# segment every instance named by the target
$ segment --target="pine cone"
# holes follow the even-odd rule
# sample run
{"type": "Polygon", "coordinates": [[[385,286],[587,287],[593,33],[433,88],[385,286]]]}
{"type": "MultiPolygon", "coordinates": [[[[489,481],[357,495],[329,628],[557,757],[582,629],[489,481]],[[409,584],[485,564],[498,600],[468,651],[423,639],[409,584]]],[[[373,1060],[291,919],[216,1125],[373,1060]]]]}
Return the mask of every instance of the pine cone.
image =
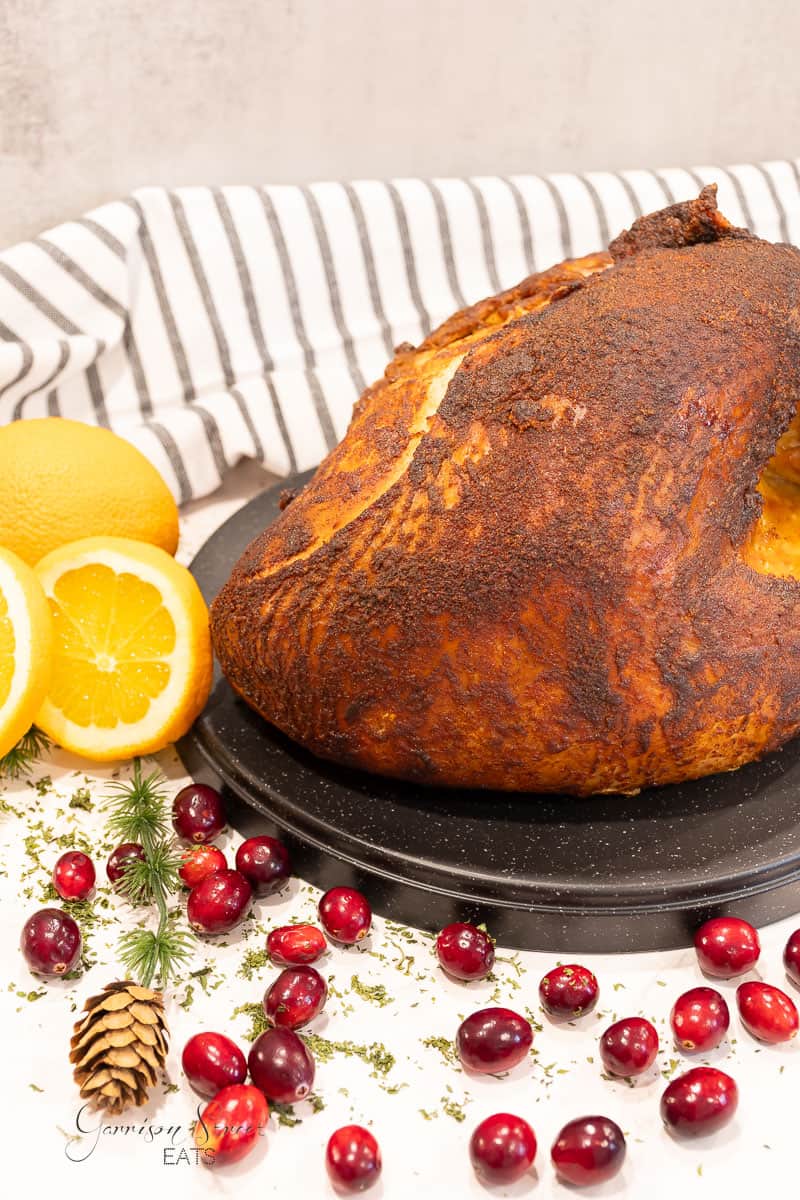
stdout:
{"type": "Polygon", "coordinates": [[[82,1098],[111,1113],[119,1113],[131,1105],[138,1106],[147,1101],[149,1088],[153,1087],[166,1058],[168,1033],[164,1019],[162,994],[128,981],[117,981],[106,986],[101,994],[86,1001],[83,1016],[76,1024],[71,1043],[70,1061],[75,1064],[74,1076],[82,1098]]]}

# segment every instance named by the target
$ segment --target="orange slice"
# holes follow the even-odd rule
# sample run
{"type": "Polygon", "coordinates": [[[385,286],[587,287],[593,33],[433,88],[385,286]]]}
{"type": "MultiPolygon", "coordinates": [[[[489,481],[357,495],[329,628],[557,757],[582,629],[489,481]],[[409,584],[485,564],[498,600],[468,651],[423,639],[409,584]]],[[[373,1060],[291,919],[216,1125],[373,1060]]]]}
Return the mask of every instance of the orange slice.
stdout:
{"type": "Polygon", "coordinates": [[[50,613],[42,588],[32,569],[9,550],[0,548],[0,757],[8,752],[31,727],[47,691],[50,680],[50,658],[53,634],[50,613]]]}
{"type": "Polygon", "coordinates": [[[209,694],[212,675],[212,656],[206,604],[192,575],[160,548],[129,539],[98,537],[75,541],[44,556],[35,569],[50,604],[54,633],[52,680],[36,722],[60,746],[98,762],[155,752],[184,734],[201,711],[209,694]]]}

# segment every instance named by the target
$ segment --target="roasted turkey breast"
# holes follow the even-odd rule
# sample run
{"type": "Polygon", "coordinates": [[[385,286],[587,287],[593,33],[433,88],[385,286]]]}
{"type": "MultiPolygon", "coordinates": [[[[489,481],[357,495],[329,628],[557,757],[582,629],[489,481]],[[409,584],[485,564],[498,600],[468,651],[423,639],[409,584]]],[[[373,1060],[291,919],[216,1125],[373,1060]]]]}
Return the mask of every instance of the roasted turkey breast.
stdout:
{"type": "Polygon", "coordinates": [[[250,545],[212,607],[212,638],[231,686],[264,718],[317,755],[359,768],[429,784],[577,794],[623,792],[733,769],[780,745],[800,730],[800,427],[794,420],[800,398],[800,250],[767,243],[731,226],[717,210],[714,188],[706,188],[697,199],[640,219],[605,252],[563,263],[452,317],[417,348],[401,346],[382,379],[361,396],[346,436],[277,521],[250,545]]]}

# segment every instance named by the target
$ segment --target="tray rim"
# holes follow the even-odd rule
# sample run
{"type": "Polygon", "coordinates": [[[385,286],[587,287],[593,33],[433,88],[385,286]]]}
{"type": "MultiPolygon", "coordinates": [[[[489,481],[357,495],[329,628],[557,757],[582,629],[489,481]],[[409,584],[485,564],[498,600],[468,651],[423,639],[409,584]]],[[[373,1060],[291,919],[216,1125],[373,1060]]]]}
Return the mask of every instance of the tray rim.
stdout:
{"type": "MultiPolygon", "coordinates": [[[[296,822],[281,806],[285,798],[274,788],[264,785],[268,796],[278,807],[271,807],[260,797],[254,797],[245,785],[247,780],[231,760],[223,763],[213,753],[203,739],[195,737],[192,741],[204,764],[217,774],[242,801],[301,841],[337,858],[358,870],[401,884],[487,907],[502,907],[533,912],[557,912],[586,916],[595,911],[608,915],[639,915],[723,905],[750,896],[758,896],[800,882],[800,849],[794,868],[780,872],[787,860],[781,860],[770,874],[761,873],[758,880],[719,891],[713,889],[714,878],[709,880],[711,887],[702,890],[699,884],[691,896],[669,898],[669,889],[665,889],[665,896],[658,900],[637,900],[634,888],[616,889],[617,896],[629,898],[617,904],[608,903],[612,892],[600,885],[597,905],[592,905],[590,895],[580,903],[546,903],[540,900],[488,896],[476,891],[468,894],[440,884],[415,880],[341,849],[333,850],[326,840],[296,822]]],[[[443,871],[441,864],[431,861],[429,865],[415,858],[415,865],[432,867],[435,872],[443,871]]],[[[377,846],[380,852],[399,857],[398,852],[377,846]]],[[[728,884],[730,877],[719,876],[719,882],[728,884]]],[[[467,872],[460,872],[457,877],[464,878],[467,872]]],[[[186,739],[181,739],[180,750],[186,739]]]]}

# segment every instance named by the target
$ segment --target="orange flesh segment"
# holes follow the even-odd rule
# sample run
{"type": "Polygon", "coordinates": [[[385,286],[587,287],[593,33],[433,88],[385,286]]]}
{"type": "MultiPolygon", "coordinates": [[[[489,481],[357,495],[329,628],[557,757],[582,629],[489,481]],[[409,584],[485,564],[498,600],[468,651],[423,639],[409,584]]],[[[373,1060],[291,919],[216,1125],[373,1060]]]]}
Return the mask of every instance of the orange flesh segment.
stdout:
{"type": "Polygon", "coordinates": [[[15,650],[16,646],[13,626],[8,614],[8,605],[5,597],[0,590],[0,707],[7,701],[11,690],[15,666],[15,650]]]}
{"type": "Polygon", "coordinates": [[[54,622],[56,651],[50,699],[72,722],[85,727],[91,725],[112,729],[119,723],[134,723],[144,718],[152,701],[162,693],[170,679],[170,665],[164,660],[175,650],[176,634],[174,623],[156,587],[130,573],[118,573],[100,563],[69,570],[57,581],[50,604],[54,622]]]}

